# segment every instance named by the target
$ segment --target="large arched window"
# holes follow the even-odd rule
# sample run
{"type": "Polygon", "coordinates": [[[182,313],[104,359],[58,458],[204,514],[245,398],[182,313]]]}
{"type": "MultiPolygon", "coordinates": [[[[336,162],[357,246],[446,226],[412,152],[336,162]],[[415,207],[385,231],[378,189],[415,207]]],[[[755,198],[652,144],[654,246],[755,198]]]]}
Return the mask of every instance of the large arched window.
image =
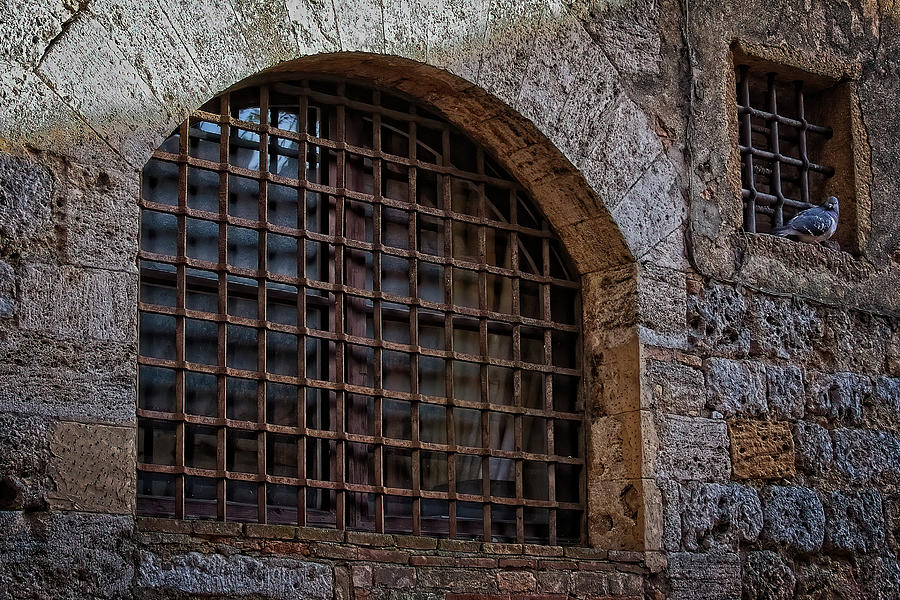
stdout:
{"type": "Polygon", "coordinates": [[[427,109],[395,94],[348,82],[300,79],[263,84],[225,93],[198,110],[163,143],[143,170],[141,197],[138,512],[143,515],[279,523],[503,541],[554,543],[583,543],[585,492],[579,284],[548,224],[523,189],[485,151],[427,109]]]}

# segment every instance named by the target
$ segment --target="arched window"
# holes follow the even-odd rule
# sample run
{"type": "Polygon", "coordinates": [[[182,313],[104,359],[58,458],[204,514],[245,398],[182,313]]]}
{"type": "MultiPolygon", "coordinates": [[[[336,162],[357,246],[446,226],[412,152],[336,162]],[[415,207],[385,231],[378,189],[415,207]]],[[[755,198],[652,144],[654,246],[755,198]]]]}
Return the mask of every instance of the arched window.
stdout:
{"type": "Polygon", "coordinates": [[[501,541],[572,544],[584,542],[585,473],[581,389],[580,286],[548,224],[524,190],[487,153],[437,115],[397,94],[341,81],[297,79],[249,87],[221,95],[198,110],[163,143],[143,170],[141,196],[138,511],[142,515],[277,523],[501,541]]]}

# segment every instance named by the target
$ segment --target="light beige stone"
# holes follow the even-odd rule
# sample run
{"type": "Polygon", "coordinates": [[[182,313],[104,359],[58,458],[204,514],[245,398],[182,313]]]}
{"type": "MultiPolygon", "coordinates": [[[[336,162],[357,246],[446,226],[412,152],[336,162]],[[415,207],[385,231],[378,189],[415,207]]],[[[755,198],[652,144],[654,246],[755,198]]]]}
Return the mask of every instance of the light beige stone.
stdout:
{"type": "Polygon", "coordinates": [[[728,429],[731,445],[731,458],[735,477],[741,479],[775,479],[792,477],[795,473],[795,463],[794,444],[789,423],[751,420],[733,420],[728,422],[728,429]]]}
{"type": "Polygon", "coordinates": [[[51,458],[48,471],[56,485],[56,490],[50,494],[51,507],[67,510],[125,514],[134,512],[136,492],[135,466],[135,432],[134,428],[69,422],[57,423],[51,439],[51,458]]]}

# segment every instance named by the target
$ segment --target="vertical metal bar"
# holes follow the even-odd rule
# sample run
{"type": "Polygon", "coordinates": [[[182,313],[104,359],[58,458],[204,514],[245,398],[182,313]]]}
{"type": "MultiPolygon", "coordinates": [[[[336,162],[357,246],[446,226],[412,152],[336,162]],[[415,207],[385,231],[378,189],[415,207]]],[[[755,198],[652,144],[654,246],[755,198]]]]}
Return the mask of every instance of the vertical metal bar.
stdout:
{"type": "Polygon", "coordinates": [[[742,120],[742,134],[745,150],[743,158],[744,169],[743,174],[743,182],[750,195],[744,202],[744,229],[752,233],[756,233],[756,204],[757,190],[755,185],[753,167],[754,158],[752,152],[753,145],[752,136],[752,121],[749,109],[751,105],[749,83],[749,67],[743,64],[740,68],[740,81],[741,107],[745,109],[742,120]]]}
{"type": "MultiPolygon", "coordinates": [[[[542,229],[545,235],[542,239],[542,256],[543,274],[545,278],[550,276],[550,259],[549,226],[545,219],[542,223],[542,229]]],[[[551,321],[551,311],[550,284],[542,283],[540,287],[541,291],[541,316],[543,321],[551,321]]],[[[544,377],[544,411],[549,414],[553,411],[553,382],[552,373],[548,372],[544,377]]],[[[546,428],[545,430],[547,454],[551,456],[555,456],[554,429],[554,420],[548,417],[545,421],[546,428]]],[[[556,502],[556,462],[549,462],[547,466],[548,472],[548,497],[551,501],[556,502]]],[[[554,358],[552,352],[552,330],[548,327],[544,332],[544,354],[545,364],[551,367],[554,363],[554,358]]],[[[549,512],[549,540],[551,545],[557,544],[557,511],[554,507],[549,512]]]]}
{"type": "Polygon", "coordinates": [[[783,208],[785,199],[782,192],[781,179],[781,160],[779,134],[779,124],[777,118],[778,111],[777,104],[776,73],[768,73],[768,110],[773,116],[768,122],[770,151],[776,156],[772,163],[772,171],[770,177],[770,188],[777,199],[774,207],[773,226],[777,227],[783,225],[783,208]]]}
{"type": "MultiPolygon", "coordinates": [[[[307,481],[306,456],[307,435],[306,401],[307,387],[297,386],[297,406],[298,424],[301,434],[297,440],[298,478],[302,484],[297,491],[297,524],[303,526],[307,524],[307,481]]],[[[307,226],[307,215],[308,173],[307,164],[309,148],[304,138],[298,143],[298,170],[299,186],[297,192],[297,226],[300,231],[305,233],[307,226]]],[[[306,290],[305,286],[297,286],[297,323],[303,332],[307,330],[306,290]]],[[[307,379],[306,360],[307,335],[301,333],[298,337],[298,375],[301,381],[307,379]]],[[[308,130],[308,96],[304,93],[298,97],[298,131],[305,134],[308,130]]],[[[302,282],[306,277],[306,261],[305,236],[297,240],[297,276],[302,282]]]]}
{"type": "MultiPolygon", "coordinates": [[[[455,499],[457,490],[456,465],[456,452],[454,403],[454,361],[448,358],[444,362],[445,367],[446,423],[446,436],[450,453],[448,457],[448,498],[449,538],[456,538],[458,533],[456,513],[457,504],[455,499]]],[[[453,257],[453,235],[450,215],[452,208],[452,200],[451,196],[452,180],[450,175],[443,175],[440,180],[441,186],[441,195],[443,235],[443,251],[445,260],[453,257]]],[[[453,271],[449,264],[445,263],[443,272],[444,302],[448,306],[453,303],[453,271]]],[[[444,311],[444,326],[445,346],[450,352],[454,352],[453,329],[453,321],[450,311],[444,311]]],[[[442,131],[442,164],[448,165],[450,161],[450,128],[444,127],[442,131]]]]}
{"type": "MultiPolygon", "coordinates": [[[[220,318],[227,313],[227,231],[228,191],[230,183],[227,168],[229,160],[230,126],[223,122],[220,126],[220,172],[218,260],[217,270],[218,282],[218,312],[220,318]]],[[[220,425],[217,430],[217,470],[220,478],[217,484],[217,515],[220,521],[228,518],[227,510],[226,470],[227,438],[225,425],[227,414],[227,381],[225,375],[221,374],[217,378],[218,408],[218,418],[220,425]]],[[[227,328],[224,319],[220,319],[218,326],[217,362],[220,369],[224,371],[226,364],[227,328]]],[[[230,116],[230,94],[224,93],[221,99],[221,115],[230,116]]]]}
{"type": "MultiPolygon", "coordinates": [[[[374,434],[378,442],[375,447],[375,485],[382,488],[382,492],[377,495],[375,501],[375,531],[382,534],[385,530],[384,460],[384,447],[382,442],[383,430],[383,397],[380,392],[383,388],[384,372],[383,349],[378,345],[375,350],[375,386],[377,394],[374,400],[374,434]]],[[[382,291],[382,244],[382,160],[374,156],[372,160],[373,194],[375,201],[373,205],[373,245],[375,249],[373,259],[373,283],[376,294],[382,291]]],[[[373,336],[375,340],[383,340],[382,301],[376,297],[373,301],[373,336]]],[[[381,150],[381,117],[379,113],[372,112],[372,124],[373,148],[377,154],[381,150]]],[[[380,106],[380,91],[373,90],[373,104],[380,106]]]]}
{"type": "MultiPolygon", "coordinates": [[[[521,457],[515,459],[515,492],[517,501],[516,512],[516,543],[524,543],[524,484],[523,477],[524,461],[521,457]]],[[[518,224],[518,192],[512,187],[509,191],[510,222],[514,227],[509,231],[510,257],[510,267],[514,272],[519,273],[518,233],[515,228],[518,224]]],[[[522,368],[517,366],[513,372],[513,397],[514,405],[520,409],[524,407],[522,392],[522,368]]],[[[515,452],[524,452],[524,444],[523,418],[521,412],[514,415],[515,438],[514,442],[515,452]]],[[[513,337],[512,342],[513,361],[518,365],[522,361],[521,348],[521,325],[517,321],[512,328],[513,337]]],[[[512,303],[513,315],[517,317],[521,316],[521,277],[512,278],[513,294],[512,303]]]]}
{"type": "Polygon", "coordinates": [[[798,80],[795,84],[796,104],[797,108],[798,120],[802,123],[799,132],[799,157],[803,164],[800,170],[801,201],[805,203],[809,203],[809,168],[810,162],[808,157],[807,138],[807,134],[808,124],[805,115],[805,104],[804,97],[803,82],[798,80]]]}
{"type": "MultiPolygon", "coordinates": [[[[344,434],[346,430],[345,410],[346,392],[340,389],[336,394],[336,419],[334,423],[335,430],[343,434],[336,444],[336,464],[335,477],[341,485],[336,494],[336,528],[342,530],[347,528],[347,494],[345,487],[347,481],[345,463],[347,444],[344,434]]],[[[345,285],[344,275],[345,261],[345,244],[339,243],[334,246],[335,258],[334,282],[338,288],[335,293],[335,334],[342,340],[346,330],[345,294],[339,288],[345,285]]],[[[345,212],[345,175],[346,157],[345,150],[341,149],[336,153],[336,177],[331,183],[338,191],[335,201],[334,235],[343,239],[346,234],[344,218],[345,212]]],[[[336,383],[345,383],[345,365],[347,345],[344,341],[336,342],[334,379],[336,383]]],[[[345,116],[345,106],[339,103],[335,106],[337,131],[335,139],[340,142],[346,142],[345,116]]],[[[344,84],[338,84],[338,94],[342,99],[344,95],[344,84]]],[[[351,517],[355,520],[358,515],[354,512],[351,517]]]]}
{"type": "MultiPolygon", "coordinates": [[[[175,393],[176,432],[175,453],[175,465],[182,468],[185,464],[185,386],[185,319],[184,314],[186,294],[186,269],[184,263],[186,255],[186,217],[188,178],[189,174],[186,159],[188,152],[189,118],[179,126],[179,151],[180,155],[178,193],[177,239],[176,296],[176,359],[181,368],[176,370],[175,393]]],[[[185,475],[181,472],[175,476],[175,499],[174,514],[177,519],[185,519],[185,475]]]]}
{"type": "MultiPolygon", "coordinates": [[[[478,225],[477,230],[479,264],[478,277],[478,300],[481,313],[478,323],[479,327],[480,358],[485,359],[489,356],[486,313],[489,309],[487,297],[487,277],[486,226],[478,225]]],[[[483,540],[489,542],[491,538],[491,468],[490,457],[486,455],[482,457],[482,482],[483,540]]],[[[484,362],[480,366],[480,400],[485,406],[490,403],[488,375],[490,368],[484,362]]],[[[491,448],[490,429],[490,410],[481,410],[482,448],[491,448]]],[[[487,216],[484,182],[477,184],[479,218],[483,219],[487,216]]],[[[476,167],[479,175],[484,175],[485,171],[484,150],[479,146],[476,151],[476,167]]]]}
{"type": "MultiPolygon", "coordinates": [[[[259,89],[261,131],[259,135],[259,170],[262,177],[259,181],[258,219],[261,226],[258,230],[257,247],[257,318],[261,325],[258,329],[257,340],[258,367],[259,379],[257,383],[257,422],[263,425],[266,421],[266,386],[265,381],[267,370],[267,329],[265,325],[267,318],[267,293],[265,276],[268,270],[267,259],[268,255],[267,212],[268,204],[269,136],[267,131],[270,124],[269,113],[269,87],[263,84],[259,89]]],[[[267,499],[265,478],[267,473],[267,432],[263,429],[257,433],[257,472],[261,479],[257,485],[258,523],[267,523],[267,499]]]]}
{"type": "MultiPolygon", "coordinates": [[[[410,404],[412,430],[411,435],[414,446],[411,457],[411,477],[414,496],[412,502],[412,529],[414,535],[421,535],[421,502],[419,496],[421,492],[421,477],[420,466],[421,454],[419,449],[420,437],[420,403],[414,399],[410,404]]],[[[417,170],[414,165],[417,159],[417,136],[416,121],[410,120],[408,124],[408,154],[411,164],[408,170],[408,202],[412,209],[417,203],[417,170]]],[[[418,328],[419,320],[418,307],[412,303],[409,307],[409,331],[410,345],[418,349],[418,328]]],[[[415,352],[410,355],[410,391],[415,399],[419,393],[419,354],[415,352]]],[[[418,261],[412,253],[409,259],[409,296],[414,299],[418,297],[418,261]]],[[[408,223],[408,247],[413,252],[418,249],[417,230],[417,212],[410,209],[408,223]]],[[[411,107],[410,115],[415,115],[415,107],[411,107]]]]}

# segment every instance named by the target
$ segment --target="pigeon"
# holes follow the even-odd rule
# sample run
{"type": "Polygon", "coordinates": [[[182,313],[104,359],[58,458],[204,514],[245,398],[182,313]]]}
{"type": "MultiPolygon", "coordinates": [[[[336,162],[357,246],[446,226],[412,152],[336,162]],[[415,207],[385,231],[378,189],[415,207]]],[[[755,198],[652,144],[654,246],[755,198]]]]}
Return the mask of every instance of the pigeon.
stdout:
{"type": "Polygon", "coordinates": [[[774,228],[772,234],[783,237],[793,237],[803,242],[812,243],[820,242],[829,239],[835,232],[838,224],[839,210],[839,202],[837,197],[831,196],[820,206],[810,208],[802,211],[793,217],[786,225],[774,228]]]}

